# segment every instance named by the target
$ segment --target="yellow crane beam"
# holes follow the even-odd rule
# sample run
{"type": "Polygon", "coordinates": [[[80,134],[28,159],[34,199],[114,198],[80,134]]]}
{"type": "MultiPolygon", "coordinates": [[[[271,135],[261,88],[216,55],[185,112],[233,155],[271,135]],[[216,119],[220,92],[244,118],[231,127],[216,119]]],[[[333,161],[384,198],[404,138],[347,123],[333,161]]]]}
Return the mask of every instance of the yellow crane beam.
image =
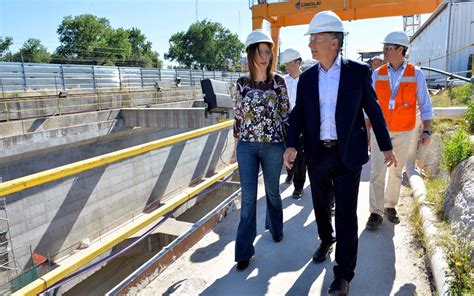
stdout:
{"type": "MultiPolygon", "coordinates": [[[[278,52],[279,40],[279,31],[281,27],[309,24],[313,16],[318,12],[326,10],[332,10],[343,20],[352,20],[372,18],[432,13],[444,0],[290,0],[286,2],[270,3],[263,3],[252,6],[252,23],[253,29],[257,29],[262,28],[263,20],[267,20],[271,26],[271,35],[275,44],[273,51],[275,58],[278,52]]],[[[275,64],[277,59],[273,59],[275,64]]]]}

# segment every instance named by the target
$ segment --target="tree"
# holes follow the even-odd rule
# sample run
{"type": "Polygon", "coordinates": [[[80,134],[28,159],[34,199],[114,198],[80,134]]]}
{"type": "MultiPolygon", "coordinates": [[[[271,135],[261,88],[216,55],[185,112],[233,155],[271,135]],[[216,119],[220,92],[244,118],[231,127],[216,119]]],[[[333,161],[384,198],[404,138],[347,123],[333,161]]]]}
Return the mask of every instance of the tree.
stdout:
{"type": "Polygon", "coordinates": [[[52,61],[59,63],[76,63],[102,65],[131,66],[148,67],[161,67],[162,62],[159,58],[159,54],[152,50],[152,43],[146,40],[146,38],[139,29],[134,28],[130,29],[125,29],[121,28],[115,29],[111,27],[109,21],[105,18],[99,18],[93,15],[85,14],[76,17],[68,16],[64,18],[57,31],[61,45],[57,48],[52,61]]]}
{"type": "Polygon", "coordinates": [[[72,63],[97,64],[99,60],[103,63],[103,58],[113,54],[117,49],[108,47],[108,41],[113,33],[109,21],[105,18],[98,18],[90,14],[85,14],[74,17],[70,16],[65,16],[57,31],[61,45],[56,50],[55,59],[63,63],[72,63]]]}
{"type": "Polygon", "coordinates": [[[104,46],[101,48],[94,49],[94,57],[99,58],[97,64],[116,65],[123,65],[126,60],[130,57],[131,53],[131,46],[129,40],[129,33],[125,30],[121,28],[117,28],[119,29],[109,31],[104,41],[104,46]]]}
{"type": "Polygon", "coordinates": [[[13,43],[13,38],[11,37],[5,37],[5,39],[1,38],[0,39],[0,61],[7,61],[11,60],[11,53],[9,49],[10,47],[13,43]]]}
{"type": "Polygon", "coordinates": [[[146,40],[146,37],[142,34],[140,30],[136,28],[133,28],[128,30],[129,37],[128,37],[131,47],[131,55],[129,59],[128,66],[151,67],[162,68],[162,62],[159,58],[159,54],[155,51],[152,51],[152,43],[146,40]]]}
{"type": "Polygon", "coordinates": [[[20,48],[18,52],[13,55],[13,61],[18,62],[44,63],[49,63],[51,58],[51,54],[47,51],[46,47],[42,45],[40,39],[30,38],[23,44],[22,48],[20,48]]]}
{"type": "Polygon", "coordinates": [[[240,41],[237,34],[233,34],[227,29],[220,24],[204,20],[190,26],[187,32],[179,32],[171,36],[169,41],[170,45],[169,51],[164,57],[172,61],[176,61],[180,64],[190,68],[206,70],[228,70],[229,66],[228,60],[231,60],[233,64],[238,64],[243,50],[245,46],[240,41]]]}

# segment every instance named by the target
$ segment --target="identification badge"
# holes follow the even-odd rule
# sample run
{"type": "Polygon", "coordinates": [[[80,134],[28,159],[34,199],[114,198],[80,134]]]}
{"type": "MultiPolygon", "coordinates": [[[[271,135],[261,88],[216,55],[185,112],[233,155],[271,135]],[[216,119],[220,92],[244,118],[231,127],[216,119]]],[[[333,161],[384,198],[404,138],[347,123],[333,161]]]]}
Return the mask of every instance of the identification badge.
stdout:
{"type": "Polygon", "coordinates": [[[395,108],[395,101],[392,97],[389,101],[389,108],[390,110],[394,110],[395,108]]]}

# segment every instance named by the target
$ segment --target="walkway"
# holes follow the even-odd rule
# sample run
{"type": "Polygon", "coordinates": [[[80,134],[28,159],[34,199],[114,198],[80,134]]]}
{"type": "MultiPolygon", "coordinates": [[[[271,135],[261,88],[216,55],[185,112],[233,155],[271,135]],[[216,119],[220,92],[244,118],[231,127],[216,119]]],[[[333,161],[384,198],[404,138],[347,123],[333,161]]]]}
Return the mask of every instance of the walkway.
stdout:
{"type": "MultiPolygon", "coordinates": [[[[305,188],[305,196],[300,200],[291,199],[292,187],[284,184],[285,173],[281,175],[281,184],[284,212],[284,238],[282,242],[274,243],[269,232],[264,230],[265,206],[263,184],[260,184],[257,219],[256,257],[251,260],[249,268],[242,272],[236,270],[234,260],[234,240],[239,218],[239,211],[232,211],[226,219],[142,290],[139,295],[327,295],[327,290],[333,278],[334,253],[322,264],[313,263],[311,256],[319,244],[308,183],[305,188]]],[[[395,226],[385,219],[379,231],[371,232],[364,229],[368,216],[369,168],[367,164],[363,170],[360,188],[358,212],[359,222],[359,248],[356,275],[351,283],[349,295],[395,295],[399,296],[412,295],[431,295],[429,283],[424,266],[423,260],[413,247],[411,235],[407,226],[408,222],[407,206],[403,204],[408,202],[409,198],[401,199],[401,224],[395,226]]]]}

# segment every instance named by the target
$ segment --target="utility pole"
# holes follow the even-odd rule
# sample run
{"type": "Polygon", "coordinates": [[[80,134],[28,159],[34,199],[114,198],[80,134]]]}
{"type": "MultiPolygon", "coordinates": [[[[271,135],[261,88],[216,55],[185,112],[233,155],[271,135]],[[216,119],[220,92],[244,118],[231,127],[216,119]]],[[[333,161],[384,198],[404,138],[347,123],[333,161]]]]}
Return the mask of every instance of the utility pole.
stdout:
{"type": "Polygon", "coordinates": [[[196,20],[196,24],[198,21],[198,0],[195,0],[195,6],[196,20]]]}

